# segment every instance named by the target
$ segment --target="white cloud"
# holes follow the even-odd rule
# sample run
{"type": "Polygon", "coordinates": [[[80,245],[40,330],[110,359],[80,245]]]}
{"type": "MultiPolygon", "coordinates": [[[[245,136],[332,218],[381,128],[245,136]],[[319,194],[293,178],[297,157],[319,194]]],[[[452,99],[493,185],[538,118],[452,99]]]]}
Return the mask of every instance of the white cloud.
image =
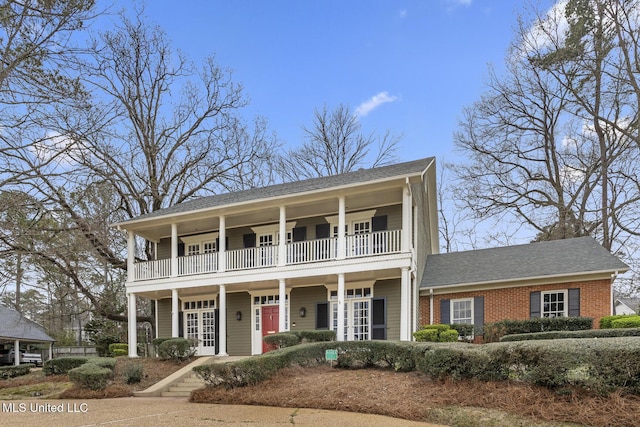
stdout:
{"type": "Polygon", "coordinates": [[[396,101],[398,98],[395,96],[391,96],[386,92],[381,92],[375,95],[369,99],[363,102],[357,107],[355,111],[355,115],[359,117],[363,117],[367,115],[372,111],[384,103],[388,103],[396,101]]]}

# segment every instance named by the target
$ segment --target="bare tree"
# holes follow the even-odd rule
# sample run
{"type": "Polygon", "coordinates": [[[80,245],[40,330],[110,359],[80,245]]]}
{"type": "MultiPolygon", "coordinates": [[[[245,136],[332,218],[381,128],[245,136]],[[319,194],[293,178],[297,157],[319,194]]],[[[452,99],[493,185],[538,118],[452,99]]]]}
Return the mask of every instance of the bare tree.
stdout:
{"type": "Polygon", "coordinates": [[[367,135],[361,132],[361,125],[356,115],[352,113],[348,107],[342,104],[332,111],[328,111],[326,104],[321,110],[315,109],[312,127],[303,127],[306,139],[300,147],[289,149],[278,161],[278,172],[285,181],[290,181],[338,174],[352,171],[362,167],[374,167],[392,163],[395,159],[395,151],[402,137],[393,135],[388,131],[381,137],[377,137],[372,133],[367,135]],[[370,154],[375,147],[373,160],[368,159],[370,154]]]}
{"type": "MultiPolygon", "coordinates": [[[[24,133],[33,138],[29,148],[10,150],[11,160],[22,172],[21,178],[10,183],[36,199],[51,215],[51,239],[39,243],[31,252],[45,265],[65,278],[67,285],[81,293],[94,306],[97,313],[112,320],[126,321],[123,305],[107,298],[122,292],[122,273],[126,268],[124,235],[110,228],[109,224],[150,212],[196,197],[259,184],[270,176],[257,173],[245,175],[248,170],[261,170],[270,161],[272,150],[277,144],[264,119],[258,118],[247,123],[241,114],[246,102],[240,85],[233,82],[230,72],[220,67],[211,56],[198,67],[171,47],[166,35],[161,29],[144,22],[140,11],[132,20],[124,16],[114,29],[98,35],[93,42],[90,56],[69,64],[83,84],[83,95],[61,105],[40,124],[39,133],[49,137],[37,139],[38,132],[24,133]]],[[[153,255],[150,245],[141,242],[136,256],[145,259],[153,255]]],[[[22,250],[21,241],[7,238],[5,244],[13,250],[22,250]]],[[[151,320],[142,314],[138,320],[151,320]]]]}

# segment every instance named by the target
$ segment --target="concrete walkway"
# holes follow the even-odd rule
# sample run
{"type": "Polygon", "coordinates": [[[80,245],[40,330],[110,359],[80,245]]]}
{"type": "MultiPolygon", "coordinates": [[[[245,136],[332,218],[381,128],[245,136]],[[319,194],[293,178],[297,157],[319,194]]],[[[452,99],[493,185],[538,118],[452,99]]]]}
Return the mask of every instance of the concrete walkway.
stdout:
{"type": "Polygon", "coordinates": [[[368,427],[435,426],[431,424],[407,421],[383,416],[323,410],[234,405],[224,405],[191,403],[183,398],[160,397],[103,399],[79,401],[73,400],[49,400],[3,401],[0,425],[44,426],[51,427],[108,426],[161,427],[168,426],[248,426],[252,427],[291,426],[359,426],[368,427]]]}

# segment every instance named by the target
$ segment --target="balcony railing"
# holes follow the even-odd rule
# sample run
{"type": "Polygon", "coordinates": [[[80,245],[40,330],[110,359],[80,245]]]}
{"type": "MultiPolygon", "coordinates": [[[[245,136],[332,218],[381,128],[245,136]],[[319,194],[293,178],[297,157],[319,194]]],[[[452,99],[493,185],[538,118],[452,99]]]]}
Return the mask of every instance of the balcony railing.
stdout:
{"type": "MultiPolygon", "coordinates": [[[[352,235],[345,236],[346,245],[344,257],[352,258],[401,252],[401,230],[390,230],[377,232],[352,235]]],[[[328,238],[288,243],[285,248],[286,260],[285,265],[301,264],[333,260],[338,259],[338,237],[328,238]]],[[[225,251],[226,271],[233,271],[278,266],[279,246],[258,247],[225,251]]],[[[184,256],[178,258],[178,276],[212,273],[219,271],[218,258],[218,253],[208,253],[204,254],[184,256]]],[[[151,261],[135,263],[135,281],[157,279],[171,277],[171,259],[166,259],[151,261]]]]}

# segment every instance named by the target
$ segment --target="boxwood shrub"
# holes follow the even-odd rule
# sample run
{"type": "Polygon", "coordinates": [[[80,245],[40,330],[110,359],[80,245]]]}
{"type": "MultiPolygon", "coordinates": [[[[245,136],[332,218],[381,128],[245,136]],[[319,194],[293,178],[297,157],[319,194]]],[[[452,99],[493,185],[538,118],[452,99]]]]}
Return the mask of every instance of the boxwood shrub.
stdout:
{"type": "Polygon", "coordinates": [[[636,315],[613,315],[611,316],[606,316],[601,318],[599,322],[599,325],[601,329],[608,329],[613,328],[612,322],[619,319],[631,318],[638,317],[640,318],[640,316],[636,315]]]}
{"type": "Polygon", "coordinates": [[[627,328],[625,329],[595,329],[580,331],[555,331],[535,333],[506,335],[501,338],[499,342],[511,342],[517,341],[540,340],[559,339],[574,338],[609,338],[633,336],[640,336],[640,328],[627,328]]]}
{"type": "Polygon", "coordinates": [[[498,341],[505,335],[531,333],[535,333],[547,331],[568,331],[587,330],[593,328],[593,318],[587,317],[541,317],[524,320],[505,320],[493,323],[489,323],[484,326],[484,341],[488,343],[498,341]]]}
{"type": "Polygon", "coordinates": [[[36,365],[32,364],[23,364],[16,366],[4,366],[0,367],[0,379],[7,379],[25,375],[29,374],[31,370],[36,365]]]}
{"type": "Polygon", "coordinates": [[[124,356],[128,355],[128,344],[124,343],[111,343],[113,344],[109,344],[108,348],[109,350],[109,354],[114,357],[124,356]]]}
{"type": "Polygon", "coordinates": [[[290,333],[294,334],[299,337],[300,342],[317,342],[336,341],[336,332],[331,330],[303,330],[301,331],[291,331],[290,333]]]}
{"type": "Polygon", "coordinates": [[[193,348],[195,343],[191,340],[184,338],[174,338],[162,341],[158,348],[158,353],[159,357],[165,360],[172,359],[170,360],[181,361],[187,360],[196,353],[196,349],[193,348]]]}
{"type": "Polygon", "coordinates": [[[459,334],[457,330],[451,329],[450,325],[440,324],[435,324],[424,326],[413,334],[417,342],[454,342],[458,340],[459,334]]]}
{"type": "Polygon", "coordinates": [[[82,388],[87,388],[93,390],[105,389],[109,379],[113,376],[113,371],[108,368],[102,367],[97,364],[91,363],[86,363],[78,367],[71,369],[68,373],[70,380],[76,385],[82,388]]]}
{"type": "Polygon", "coordinates": [[[52,359],[45,361],[43,365],[43,371],[45,375],[62,375],[67,374],[70,370],[80,366],[86,363],[90,359],[86,357],[63,357],[65,358],[52,359]]]}
{"type": "Polygon", "coordinates": [[[266,344],[274,346],[277,348],[281,348],[290,347],[296,345],[300,343],[300,339],[298,335],[291,333],[287,332],[283,332],[264,336],[263,339],[266,344]]]}
{"type": "Polygon", "coordinates": [[[616,319],[611,322],[611,326],[616,329],[625,328],[640,328],[640,316],[628,316],[628,317],[616,319]]]}

